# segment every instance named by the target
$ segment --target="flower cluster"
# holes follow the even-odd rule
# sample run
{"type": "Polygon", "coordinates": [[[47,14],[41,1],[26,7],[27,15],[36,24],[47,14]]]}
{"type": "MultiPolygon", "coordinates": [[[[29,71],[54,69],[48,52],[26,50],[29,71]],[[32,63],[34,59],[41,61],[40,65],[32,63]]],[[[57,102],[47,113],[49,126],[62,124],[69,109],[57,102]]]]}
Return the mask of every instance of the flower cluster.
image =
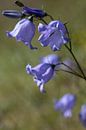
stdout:
{"type": "MultiPolygon", "coordinates": [[[[12,31],[6,31],[7,36],[16,38],[17,41],[21,41],[22,42],[32,50],[37,49],[37,47],[33,46],[31,42],[32,42],[33,37],[35,36],[36,26],[34,20],[35,19],[37,19],[38,23],[38,31],[40,34],[38,41],[44,47],[45,47],[49,46],[53,52],[56,51],[61,50],[61,47],[64,45],[71,55],[74,60],[74,61],[69,60],[69,61],[66,60],[64,61],[58,56],[54,54],[51,54],[42,58],[41,59],[40,63],[34,67],[33,68],[30,64],[26,65],[26,70],[27,74],[32,75],[34,80],[39,88],[39,89],[41,93],[45,93],[46,91],[44,87],[44,86],[48,81],[52,79],[57,71],[63,71],[72,74],[85,80],[86,80],[86,77],[81,66],[80,65],[73,52],[72,47],[71,41],[68,30],[66,24],[59,20],[54,20],[53,17],[44,11],[39,9],[27,7],[22,3],[18,1],[17,1],[14,3],[18,6],[22,8],[21,9],[20,11],[12,10],[5,10],[1,13],[5,16],[9,18],[18,18],[19,20],[12,31]],[[50,18],[50,22],[48,24],[44,19],[45,17],[49,17],[50,18]],[[76,71],[76,68],[78,68],[78,71],[76,71]]],[[[72,116],[72,110],[76,103],[76,97],[74,94],[68,93],[69,94],[65,94],[60,100],[55,100],[54,105],[55,110],[60,110],[63,115],[67,118],[72,116]]],[[[80,120],[85,127],[86,127],[86,105],[83,105],[79,114],[79,116],[80,120]]]]}

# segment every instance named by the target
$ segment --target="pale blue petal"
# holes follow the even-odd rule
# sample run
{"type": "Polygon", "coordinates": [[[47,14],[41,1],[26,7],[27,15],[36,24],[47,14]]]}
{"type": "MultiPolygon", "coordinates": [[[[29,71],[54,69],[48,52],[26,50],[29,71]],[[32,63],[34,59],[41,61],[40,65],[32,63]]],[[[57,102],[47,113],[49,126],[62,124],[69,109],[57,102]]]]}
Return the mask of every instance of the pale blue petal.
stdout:
{"type": "Polygon", "coordinates": [[[54,106],[55,110],[59,110],[63,113],[64,117],[71,117],[72,115],[72,110],[76,102],[76,96],[72,94],[68,93],[69,94],[65,94],[60,100],[55,101],[54,106]]]}
{"type": "Polygon", "coordinates": [[[51,54],[45,57],[41,58],[41,62],[43,63],[47,63],[53,65],[55,65],[59,63],[60,59],[57,55],[53,54],[51,54]]]}
{"type": "Polygon", "coordinates": [[[53,27],[57,27],[57,26],[59,23],[59,21],[51,21],[48,26],[53,27]]]}
{"type": "Polygon", "coordinates": [[[72,116],[72,111],[70,109],[68,110],[63,113],[65,118],[71,118],[72,116]]]}
{"type": "Polygon", "coordinates": [[[14,31],[8,32],[7,31],[7,36],[11,37],[15,37],[17,41],[21,41],[26,45],[27,45],[32,49],[36,49],[36,47],[33,47],[31,44],[32,38],[34,37],[35,33],[35,26],[32,22],[27,19],[22,19],[22,20],[18,22],[13,30],[14,31]]]}

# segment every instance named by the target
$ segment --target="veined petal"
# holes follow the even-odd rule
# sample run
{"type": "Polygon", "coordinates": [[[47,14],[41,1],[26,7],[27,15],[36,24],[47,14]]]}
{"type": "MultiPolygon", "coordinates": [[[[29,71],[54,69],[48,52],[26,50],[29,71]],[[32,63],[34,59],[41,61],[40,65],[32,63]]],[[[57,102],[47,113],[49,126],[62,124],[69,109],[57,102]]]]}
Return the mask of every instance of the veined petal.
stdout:
{"type": "Polygon", "coordinates": [[[57,48],[58,51],[64,43],[65,44],[63,40],[63,37],[62,37],[60,32],[58,30],[54,32],[54,33],[50,38],[50,42],[49,46],[52,48],[50,49],[55,48],[57,48]],[[53,46],[54,46],[55,47],[53,47],[53,46]]]}
{"type": "Polygon", "coordinates": [[[57,66],[58,58],[56,55],[49,55],[49,56],[43,58],[41,62],[41,63],[34,67],[32,67],[28,64],[26,67],[26,69],[27,73],[32,75],[34,80],[37,84],[38,88],[39,86],[40,92],[44,93],[45,92],[44,85],[46,83],[50,80],[51,80],[55,73],[55,69],[54,71],[56,64],[57,66]],[[49,57],[49,61],[50,60],[49,62],[47,57],[49,57]]]}
{"type": "Polygon", "coordinates": [[[39,38],[38,41],[40,41],[41,45],[45,47],[48,46],[49,43],[49,38],[47,39],[47,36],[44,35],[43,33],[42,35],[41,34],[39,38]],[[44,39],[45,39],[45,40],[44,39]],[[47,40],[46,39],[47,39],[47,40]]]}
{"type": "Polygon", "coordinates": [[[59,21],[57,20],[53,21],[52,20],[49,24],[50,27],[57,27],[59,23],[59,21]]]}
{"type": "Polygon", "coordinates": [[[39,40],[42,46],[48,46],[49,45],[53,51],[56,51],[61,49],[62,45],[63,45],[69,42],[68,32],[67,29],[63,23],[57,20],[58,21],[51,21],[47,26],[46,24],[46,29],[43,31],[39,31],[41,34],[38,40],[39,40]]]}
{"type": "Polygon", "coordinates": [[[44,41],[51,37],[51,36],[54,32],[54,29],[47,29],[44,31],[40,33],[42,33],[38,40],[41,42],[46,42],[44,41]]]}
{"type": "Polygon", "coordinates": [[[23,19],[17,23],[15,27],[11,32],[7,31],[7,36],[14,37],[16,37],[20,31],[21,27],[22,27],[22,23],[25,22],[25,19],[23,19]]]}
{"type": "Polygon", "coordinates": [[[60,21],[58,21],[58,26],[57,24],[58,29],[62,31],[63,34],[67,33],[67,31],[65,25],[60,21]]]}
{"type": "Polygon", "coordinates": [[[42,78],[44,82],[45,83],[49,81],[51,78],[52,80],[53,74],[54,76],[54,71],[51,66],[46,70],[46,71],[43,75],[42,73],[42,78]]]}
{"type": "Polygon", "coordinates": [[[14,31],[8,32],[7,31],[7,36],[14,37],[15,37],[17,41],[22,41],[26,46],[27,44],[29,48],[33,49],[37,49],[37,48],[32,46],[31,43],[33,36],[34,38],[35,32],[35,25],[33,24],[34,23],[27,19],[22,19],[22,20],[18,22],[13,30],[14,31]]]}
{"type": "Polygon", "coordinates": [[[42,73],[43,75],[50,66],[49,64],[43,63],[44,64],[40,64],[32,68],[32,72],[34,76],[38,77],[38,79],[41,79],[42,77],[42,73]]]}

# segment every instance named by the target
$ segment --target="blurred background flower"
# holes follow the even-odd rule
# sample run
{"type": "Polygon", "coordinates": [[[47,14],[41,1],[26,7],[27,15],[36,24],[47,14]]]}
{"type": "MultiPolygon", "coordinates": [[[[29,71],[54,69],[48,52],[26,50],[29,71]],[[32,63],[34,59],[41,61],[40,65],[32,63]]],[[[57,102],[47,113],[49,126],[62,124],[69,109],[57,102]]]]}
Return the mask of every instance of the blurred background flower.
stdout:
{"type": "Polygon", "coordinates": [[[61,112],[65,118],[69,118],[72,117],[72,110],[75,105],[76,101],[76,96],[74,94],[68,93],[66,94],[65,95],[60,98],[62,99],[56,100],[55,99],[54,106],[55,110],[57,111],[61,111],[61,112]]]}

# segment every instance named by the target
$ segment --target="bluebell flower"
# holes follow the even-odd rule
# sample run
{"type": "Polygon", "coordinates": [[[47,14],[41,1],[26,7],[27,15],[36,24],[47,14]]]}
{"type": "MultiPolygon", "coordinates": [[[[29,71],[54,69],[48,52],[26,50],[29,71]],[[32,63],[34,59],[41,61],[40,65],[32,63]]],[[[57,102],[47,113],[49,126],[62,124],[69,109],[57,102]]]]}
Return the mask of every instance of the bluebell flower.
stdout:
{"type": "Polygon", "coordinates": [[[22,13],[18,11],[14,10],[4,10],[3,12],[2,10],[2,15],[3,15],[9,18],[21,18],[22,17],[22,13]]]}
{"type": "Polygon", "coordinates": [[[32,38],[34,37],[35,33],[35,26],[31,20],[30,22],[30,20],[25,18],[25,19],[20,20],[16,25],[15,27],[11,32],[7,31],[7,36],[11,37],[15,37],[17,41],[21,41],[30,48],[32,49],[36,49],[36,47],[33,47],[31,44],[32,38]]]}
{"type": "Polygon", "coordinates": [[[72,110],[75,104],[76,100],[76,96],[73,94],[68,93],[66,94],[59,100],[55,100],[54,105],[54,107],[56,111],[59,110],[60,110],[62,114],[63,114],[65,118],[71,117],[72,115],[72,110]]]}
{"type": "Polygon", "coordinates": [[[68,34],[67,33],[67,29],[66,29],[64,24],[60,21],[56,20],[58,21],[51,21],[48,25],[44,25],[40,23],[39,22],[38,29],[38,30],[41,34],[39,38],[40,39],[38,39],[42,46],[44,46],[44,47],[49,45],[53,51],[57,51],[57,50],[61,49],[62,45],[67,44],[65,43],[69,42],[68,34]]]}
{"type": "Polygon", "coordinates": [[[47,14],[45,11],[44,11],[40,9],[28,7],[24,5],[24,4],[19,1],[17,1],[14,3],[20,7],[22,7],[22,13],[26,15],[36,15],[34,16],[42,18],[48,15],[47,14]]]}
{"type": "Polygon", "coordinates": [[[47,13],[44,11],[39,9],[27,7],[25,6],[24,5],[22,13],[23,12],[24,14],[35,15],[37,17],[43,18],[43,17],[47,16],[47,13]]]}
{"type": "Polygon", "coordinates": [[[81,106],[81,109],[79,114],[79,118],[84,127],[86,127],[86,104],[85,104],[81,106]]]}
{"type": "Polygon", "coordinates": [[[50,80],[51,80],[55,73],[55,67],[58,65],[59,61],[59,57],[53,54],[51,55],[47,55],[49,56],[44,57],[41,59],[41,63],[34,67],[30,67],[32,66],[28,64],[26,67],[27,74],[28,74],[32,75],[34,80],[37,84],[37,85],[39,88],[40,92],[45,93],[44,84],[48,82],[50,80]]]}

